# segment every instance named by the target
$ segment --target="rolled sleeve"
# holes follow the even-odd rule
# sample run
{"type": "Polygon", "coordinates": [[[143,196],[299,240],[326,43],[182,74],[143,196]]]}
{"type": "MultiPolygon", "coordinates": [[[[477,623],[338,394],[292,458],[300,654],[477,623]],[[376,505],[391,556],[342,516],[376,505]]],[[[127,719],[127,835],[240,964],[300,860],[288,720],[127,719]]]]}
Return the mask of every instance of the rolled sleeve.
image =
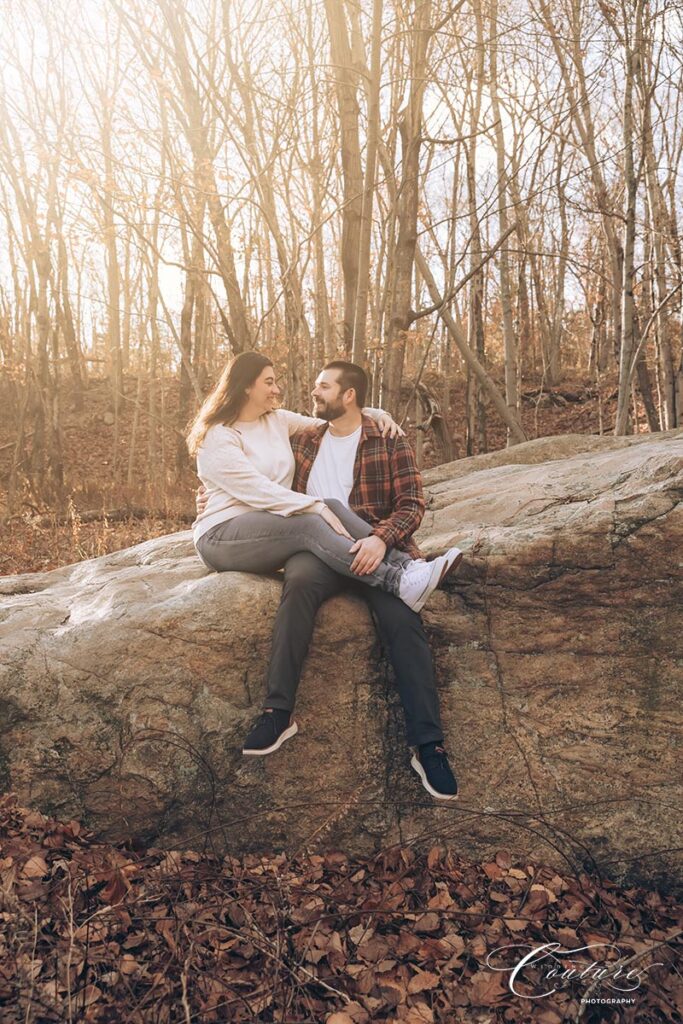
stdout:
{"type": "Polygon", "coordinates": [[[396,437],[390,449],[390,467],[392,486],[391,514],[374,525],[372,533],[379,537],[390,547],[408,543],[411,536],[418,528],[424,516],[426,506],[420,474],[412,448],[404,437],[396,437]]]}

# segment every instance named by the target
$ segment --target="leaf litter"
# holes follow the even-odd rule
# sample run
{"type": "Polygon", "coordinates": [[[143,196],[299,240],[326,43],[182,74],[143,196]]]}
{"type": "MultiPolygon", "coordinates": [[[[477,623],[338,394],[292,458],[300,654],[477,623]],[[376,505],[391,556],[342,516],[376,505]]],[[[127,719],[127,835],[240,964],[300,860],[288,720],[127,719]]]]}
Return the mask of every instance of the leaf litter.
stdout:
{"type": "Polygon", "coordinates": [[[505,849],[483,864],[460,859],[453,850],[437,845],[422,856],[408,846],[393,846],[367,858],[353,858],[338,849],[289,859],[284,853],[236,857],[150,848],[142,853],[100,841],[77,821],[61,822],[20,806],[12,796],[0,797],[0,1023],[71,1022],[186,1024],[232,1021],[364,1024],[375,1021],[415,1024],[516,1022],[538,1024],[682,1021],[683,987],[677,953],[683,908],[670,896],[638,886],[623,886],[585,874],[570,877],[545,864],[516,863],[505,849]],[[592,947],[574,957],[547,958],[521,970],[510,987],[513,968],[523,956],[551,942],[564,951],[592,947]],[[611,984],[597,981],[601,968],[612,978],[619,961],[640,979],[636,990],[624,993],[624,974],[611,984]]]}

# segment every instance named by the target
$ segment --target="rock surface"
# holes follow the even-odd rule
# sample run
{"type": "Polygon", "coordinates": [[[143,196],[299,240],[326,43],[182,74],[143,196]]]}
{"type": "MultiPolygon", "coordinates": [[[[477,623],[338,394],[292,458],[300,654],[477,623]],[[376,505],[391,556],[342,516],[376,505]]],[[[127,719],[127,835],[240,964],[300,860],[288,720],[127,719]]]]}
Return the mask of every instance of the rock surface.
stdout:
{"type": "Polygon", "coordinates": [[[679,848],[676,745],[681,677],[681,600],[683,431],[623,439],[583,436],[548,438],[440,467],[424,475],[431,501],[418,540],[428,553],[459,541],[470,550],[461,574],[428,602],[423,617],[433,643],[447,744],[462,789],[455,806],[434,805],[409,767],[401,708],[363,600],[338,596],[322,608],[296,704],[300,734],[269,759],[243,759],[239,752],[245,730],[260,706],[272,626],[280,591],[279,578],[207,573],[194,553],[189,533],[172,534],[121,552],[49,572],[0,579],[0,789],[13,789],[24,802],[60,816],[79,817],[110,838],[233,851],[338,847],[359,855],[398,841],[424,847],[440,839],[464,855],[483,856],[502,846],[567,867],[593,862],[612,877],[670,880],[679,848]]]}

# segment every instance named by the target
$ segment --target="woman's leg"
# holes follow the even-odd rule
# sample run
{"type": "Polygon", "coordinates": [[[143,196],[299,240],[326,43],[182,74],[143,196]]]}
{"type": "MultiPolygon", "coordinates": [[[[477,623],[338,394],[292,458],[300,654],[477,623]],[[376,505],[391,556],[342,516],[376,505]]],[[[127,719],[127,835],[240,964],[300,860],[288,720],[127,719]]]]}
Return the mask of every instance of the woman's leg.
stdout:
{"type": "Polygon", "coordinates": [[[352,572],[350,567],[356,556],[350,552],[353,542],[335,532],[318,514],[306,513],[285,517],[265,511],[255,511],[242,514],[213,528],[198,540],[197,547],[203,560],[217,571],[271,572],[283,567],[288,558],[300,551],[310,551],[340,574],[371,586],[379,587],[397,595],[404,565],[384,560],[373,573],[360,576],[352,572]]]}
{"type": "MultiPolygon", "coordinates": [[[[324,501],[339,519],[354,539],[360,539],[371,535],[374,529],[350,508],[337,499],[325,498],[324,501]]],[[[411,561],[411,555],[393,548],[386,552],[384,560],[402,566],[411,561]]]]}

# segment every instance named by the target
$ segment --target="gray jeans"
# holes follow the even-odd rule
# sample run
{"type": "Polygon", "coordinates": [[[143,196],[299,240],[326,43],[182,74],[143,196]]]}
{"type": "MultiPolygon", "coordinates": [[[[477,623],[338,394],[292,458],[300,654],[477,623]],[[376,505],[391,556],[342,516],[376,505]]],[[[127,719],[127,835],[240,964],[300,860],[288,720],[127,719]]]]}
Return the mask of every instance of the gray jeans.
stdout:
{"type": "MultiPolygon", "coordinates": [[[[266,573],[281,569],[292,555],[305,551],[311,552],[337,573],[396,595],[404,568],[411,560],[410,556],[394,549],[387,551],[384,559],[373,573],[360,576],[352,572],[350,567],[356,556],[350,550],[353,542],[337,533],[316,513],[303,513],[285,517],[266,511],[256,511],[242,514],[223,523],[218,524],[198,539],[196,546],[203,561],[217,571],[240,571],[256,573],[266,573]]],[[[373,532],[369,524],[336,499],[325,499],[325,503],[338,517],[354,539],[368,536],[373,532]]]]}

